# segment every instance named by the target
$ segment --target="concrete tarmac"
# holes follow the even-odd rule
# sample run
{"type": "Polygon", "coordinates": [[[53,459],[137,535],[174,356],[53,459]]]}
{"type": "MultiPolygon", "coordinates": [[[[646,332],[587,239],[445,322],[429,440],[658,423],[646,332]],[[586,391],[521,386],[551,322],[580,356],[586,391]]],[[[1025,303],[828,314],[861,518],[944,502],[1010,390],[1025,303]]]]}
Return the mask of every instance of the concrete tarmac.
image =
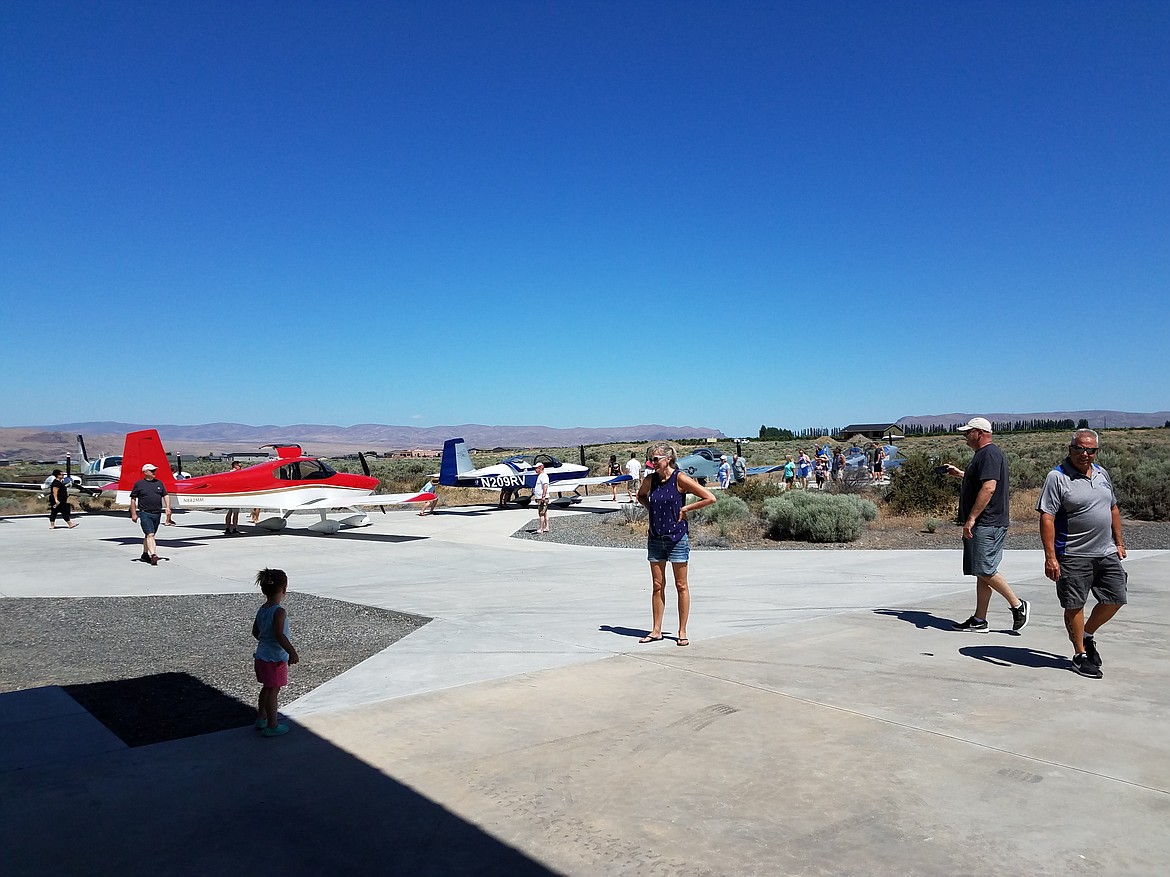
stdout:
{"type": "Polygon", "coordinates": [[[973,609],[973,580],[961,576],[959,551],[693,551],[691,646],[675,645],[673,588],[668,585],[667,639],[640,646],[650,621],[648,568],[642,550],[585,548],[506,538],[532,516],[525,510],[441,512],[426,518],[405,510],[373,515],[374,526],[326,537],[293,528],[280,535],[222,536],[219,517],[187,512],[161,534],[159,567],[136,563],[141,536],[125,516],[88,515],[73,531],[49,531],[44,518],[0,519],[0,598],[251,592],[256,568],[282,566],[294,590],[431,617],[433,622],[283,708],[294,730],[283,738],[263,739],[247,728],[129,749],[57,688],[0,694],[0,849],[4,874],[283,874],[861,875],[1161,875],[1170,859],[1170,720],[1166,632],[1170,609],[1170,551],[1134,552],[1128,561],[1131,603],[1098,636],[1106,678],[1092,681],[1072,672],[1061,614],[1038,552],[1008,552],[1002,571],[1034,609],[1029,628],[1014,636],[1005,603],[994,598],[989,635],[949,630],[973,609]]]}

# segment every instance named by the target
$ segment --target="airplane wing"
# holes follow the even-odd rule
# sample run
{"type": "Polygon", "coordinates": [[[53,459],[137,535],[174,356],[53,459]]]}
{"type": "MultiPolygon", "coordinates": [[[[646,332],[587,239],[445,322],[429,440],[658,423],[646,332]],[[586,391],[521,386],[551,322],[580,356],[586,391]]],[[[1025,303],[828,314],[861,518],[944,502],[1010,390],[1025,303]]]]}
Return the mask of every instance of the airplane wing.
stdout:
{"type": "Polygon", "coordinates": [[[776,465],[751,467],[747,468],[746,472],[748,476],[759,475],[782,470],[784,468],[783,464],[778,464],[776,465]]]}
{"type": "MultiPolygon", "coordinates": [[[[435,494],[431,492],[417,492],[415,493],[407,493],[365,496],[353,501],[347,500],[347,507],[391,505],[424,502],[428,502],[435,499],[435,494]]],[[[310,503],[298,508],[319,508],[321,504],[317,503],[310,503]]]]}
{"type": "Polygon", "coordinates": [[[602,476],[579,479],[572,479],[560,480],[550,483],[550,494],[576,491],[580,487],[585,486],[614,484],[632,481],[631,476],[627,474],[618,476],[602,476]]]}

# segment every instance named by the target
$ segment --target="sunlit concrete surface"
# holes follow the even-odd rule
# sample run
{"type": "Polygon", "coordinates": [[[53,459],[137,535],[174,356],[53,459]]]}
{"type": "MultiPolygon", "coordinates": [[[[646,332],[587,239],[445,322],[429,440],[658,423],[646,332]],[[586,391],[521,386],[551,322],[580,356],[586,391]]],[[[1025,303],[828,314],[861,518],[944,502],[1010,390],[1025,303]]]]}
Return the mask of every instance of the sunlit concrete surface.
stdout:
{"type": "Polygon", "coordinates": [[[507,509],[418,516],[409,510],[372,515],[374,526],[326,537],[302,531],[228,538],[216,516],[189,512],[161,534],[159,567],[136,563],[141,536],[125,516],[85,516],[75,531],[50,531],[42,518],[0,520],[0,595],[14,597],[250,592],[259,566],[282,566],[294,590],[432,617],[433,622],[284,708],[295,728],[284,739],[260,740],[247,728],[129,750],[46,692],[41,713],[0,694],[0,740],[13,743],[0,765],[0,845],[15,874],[100,873],[239,873],[256,871],[265,812],[277,818],[282,873],[423,873],[975,875],[1160,874],[1170,857],[1170,766],[1166,645],[1170,552],[1135,552],[1128,562],[1132,602],[1100,635],[1106,678],[1087,680],[1071,672],[1060,613],[1039,552],[1009,552],[1003,570],[1021,596],[1034,602],[1033,621],[1018,637],[1003,602],[993,603],[991,634],[961,634],[948,629],[973,609],[973,580],[961,577],[958,551],[713,551],[692,553],[690,647],[674,645],[671,594],[664,642],[638,645],[649,624],[649,574],[641,550],[580,548],[508,538],[532,513],[507,509]],[[44,720],[53,717],[52,758],[43,757],[27,722],[44,720]]]}

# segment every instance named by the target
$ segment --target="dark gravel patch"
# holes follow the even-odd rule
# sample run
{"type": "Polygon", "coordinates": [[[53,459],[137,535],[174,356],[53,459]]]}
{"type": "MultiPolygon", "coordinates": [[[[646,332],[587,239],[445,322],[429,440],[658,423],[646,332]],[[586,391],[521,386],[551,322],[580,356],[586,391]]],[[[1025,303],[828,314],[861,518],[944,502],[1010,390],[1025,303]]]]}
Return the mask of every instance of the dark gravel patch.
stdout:
{"type": "MultiPolygon", "coordinates": [[[[253,594],[230,594],[101,598],[19,598],[0,600],[0,692],[54,685],[61,686],[131,747],[252,724],[259,687],[253,672],[251,625],[262,598],[253,594]]],[[[289,593],[284,603],[290,620],[290,637],[302,660],[290,668],[290,683],[281,693],[281,703],[291,702],[426,624],[430,619],[302,593],[289,593]]]]}
{"type": "MultiPolygon", "coordinates": [[[[961,548],[962,529],[948,522],[939,525],[933,534],[920,529],[871,526],[853,543],[814,543],[794,541],[777,541],[760,537],[733,540],[722,537],[716,529],[692,523],[690,531],[692,548],[712,550],[756,549],[767,550],[832,550],[849,549],[894,550],[916,549],[937,550],[961,548]]],[[[550,519],[550,534],[535,535],[537,521],[535,517],[513,534],[513,538],[596,547],[645,548],[646,536],[627,524],[625,515],[620,512],[595,512],[550,519]]],[[[1125,521],[1122,525],[1128,550],[1170,550],[1170,522],[1125,521]]],[[[1012,525],[1005,546],[1009,550],[1040,550],[1042,546],[1036,525],[1012,525]]]]}

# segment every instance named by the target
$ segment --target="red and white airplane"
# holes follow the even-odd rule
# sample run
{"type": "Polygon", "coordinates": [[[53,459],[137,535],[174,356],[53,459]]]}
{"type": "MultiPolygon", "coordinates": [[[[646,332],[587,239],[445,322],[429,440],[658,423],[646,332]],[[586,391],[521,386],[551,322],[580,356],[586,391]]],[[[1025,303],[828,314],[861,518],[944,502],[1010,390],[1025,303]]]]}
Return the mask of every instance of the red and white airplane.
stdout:
{"type": "Polygon", "coordinates": [[[143,465],[150,463],[156,465],[156,477],[162,481],[171,497],[172,508],[213,510],[258,508],[279,513],[258,522],[260,526],[275,531],[282,530],[293,513],[316,513],[320,518],[308,529],[325,534],[335,533],[343,527],[367,526],[372,522],[358,507],[425,502],[436,498],[431,492],[375,495],[379,479],[368,474],[360,475],[337,472],[321,460],[303,455],[300,446],[276,446],[277,457],[239,470],[179,480],[174,478],[158,432],[152,429],[126,434],[120,478],[117,484],[117,502],[129,505],[129,494],[141,474],[143,465]],[[347,510],[355,513],[339,520],[327,518],[328,512],[347,510]]]}

